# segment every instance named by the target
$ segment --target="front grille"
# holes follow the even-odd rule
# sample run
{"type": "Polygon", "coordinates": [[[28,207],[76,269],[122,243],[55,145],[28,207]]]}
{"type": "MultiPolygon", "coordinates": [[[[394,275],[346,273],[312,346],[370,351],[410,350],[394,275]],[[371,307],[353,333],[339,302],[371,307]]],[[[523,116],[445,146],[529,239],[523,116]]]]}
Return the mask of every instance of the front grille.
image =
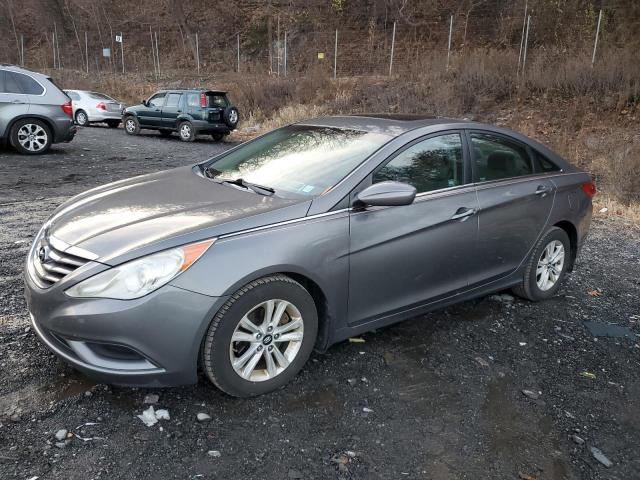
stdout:
{"type": "Polygon", "coordinates": [[[51,237],[44,236],[33,249],[32,256],[30,260],[33,267],[34,279],[41,288],[48,288],[78,268],[87,263],[91,259],[74,254],[68,252],[69,246],[51,237]]]}

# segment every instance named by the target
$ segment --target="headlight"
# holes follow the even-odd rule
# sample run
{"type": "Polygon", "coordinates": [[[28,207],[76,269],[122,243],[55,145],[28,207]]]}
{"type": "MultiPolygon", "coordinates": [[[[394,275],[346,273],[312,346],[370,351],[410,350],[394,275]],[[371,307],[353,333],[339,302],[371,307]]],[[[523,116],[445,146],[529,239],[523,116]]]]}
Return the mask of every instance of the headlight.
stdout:
{"type": "Polygon", "coordinates": [[[102,272],[81,282],[66,290],[66,294],[73,297],[94,297],[120,299],[125,300],[139,298],[161,287],[187,269],[213,244],[214,240],[206,241],[166,250],[140,258],[102,272]]]}

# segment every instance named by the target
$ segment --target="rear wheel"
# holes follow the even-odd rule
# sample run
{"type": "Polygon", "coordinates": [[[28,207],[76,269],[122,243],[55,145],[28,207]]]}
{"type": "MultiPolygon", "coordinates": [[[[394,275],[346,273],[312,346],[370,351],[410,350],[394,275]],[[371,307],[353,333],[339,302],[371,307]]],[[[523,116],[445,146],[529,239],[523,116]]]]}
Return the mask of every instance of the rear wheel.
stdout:
{"type": "Polygon", "coordinates": [[[178,130],[181,141],[187,142],[191,142],[195,140],[196,135],[192,124],[188,121],[184,121],[179,124],[178,130]]]}
{"type": "Polygon", "coordinates": [[[262,394],[282,387],[294,377],[306,362],[314,346],[317,332],[317,313],[313,299],[304,287],[289,277],[282,275],[274,275],[253,281],[233,294],[218,312],[211,323],[204,339],[201,354],[202,366],[208,377],[218,388],[233,396],[246,397],[262,394]]]}
{"type": "Polygon", "coordinates": [[[140,130],[140,126],[138,121],[135,117],[131,116],[127,116],[124,121],[124,125],[126,133],[131,135],[135,135],[139,134],[140,130]]]}
{"type": "Polygon", "coordinates": [[[78,125],[83,126],[87,126],[89,125],[89,121],[88,116],[85,111],[81,110],[78,110],[75,115],[75,120],[78,125]]]}
{"type": "Polygon", "coordinates": [[[15,123],[11,130],[10,138],[10,142],[15,149],[20,153],[29,155],[33,155],[45,153],[49,149],[52,142],[52,135],[49,127],[42,121],[35,119],[21,119],[15,123]]]}
{"type": "Polygon", "coordinates": [[[537,244],[526,266],[522,283],[513,288],[514,293],[521,297],[534,301],[544,300],[554,296],[560,287],[560,285],[566,274],[570,259],[570,242],[567,233],[558,227],[552,227],[537,244]]]}
{"type": "Polygon", "coordinates": [[[224,138],[224,134],[215,132],[217,133],[212,133],[211,135],[213,139],[213,140],[217,142],[222,140],[224,138]]]}
{"type": "Polygon", "coordinates": [[[118,120],[111,120],[106,122],[109,128],[117,128],[120,124],[121,122],[118,120]]]}

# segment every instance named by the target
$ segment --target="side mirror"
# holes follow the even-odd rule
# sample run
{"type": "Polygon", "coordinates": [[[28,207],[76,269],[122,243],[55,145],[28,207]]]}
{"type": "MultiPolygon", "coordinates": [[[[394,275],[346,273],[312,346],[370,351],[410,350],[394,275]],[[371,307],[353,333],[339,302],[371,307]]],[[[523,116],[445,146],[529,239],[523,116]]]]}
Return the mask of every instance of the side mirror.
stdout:
{"type": "Polygon", "coordinates": [[[372,206],[396,206],[409,205],[414,201],[416,194],[416,188],[408,184],[392,181],[386,181],[371,185],[357,194],[357,201],[362,204],[372,206]]]}

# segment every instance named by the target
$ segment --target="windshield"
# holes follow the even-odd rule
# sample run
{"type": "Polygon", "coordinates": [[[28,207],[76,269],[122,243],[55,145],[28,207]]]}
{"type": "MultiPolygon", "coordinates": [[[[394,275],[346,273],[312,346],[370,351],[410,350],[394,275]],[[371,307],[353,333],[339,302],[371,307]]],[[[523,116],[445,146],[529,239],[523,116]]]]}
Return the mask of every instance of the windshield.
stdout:
{"type": "Polygon", "coordinates": [[[341,180],[356,167],[391,138],[385,134],[314,126],[294,125],[276,130],[243,145],[224,156],[204,165],[208,170],[209,175],[219,181],[242,180],[275,189],[276,195],[287,197],[308,196],[317,196],[327,191],[341,180]]]}

